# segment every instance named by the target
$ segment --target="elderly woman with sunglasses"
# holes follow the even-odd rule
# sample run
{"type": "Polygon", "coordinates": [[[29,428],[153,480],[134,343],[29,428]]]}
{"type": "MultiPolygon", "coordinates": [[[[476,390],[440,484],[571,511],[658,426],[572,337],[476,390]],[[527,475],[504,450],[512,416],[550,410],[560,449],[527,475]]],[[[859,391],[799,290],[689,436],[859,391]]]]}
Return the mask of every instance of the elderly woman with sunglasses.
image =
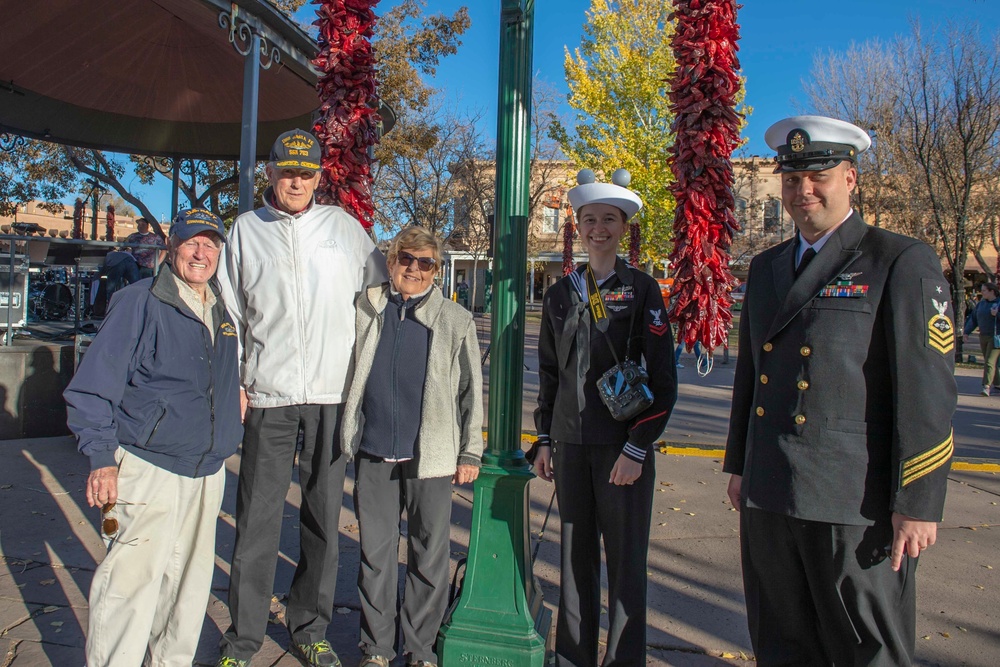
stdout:
{"type": "Polygon", "coordinates": [[[470,483],[478,477],[482,447],[482,383],[476,327],[470,312],[446,298],[432,284],[440,266],[441,244],[429,230],[415,226],[404,229],[391,241],[388,252],[389,282],[362,292],[356,303],[355,373],[346,403],[342,428],[343,453],[355,459],[356,477],[354,495],[361,542],[359,589],[362,609],[360,646],[364,655],[359,667],[386,667],[395,656],[400,625],[407,664],[424,667],[438,663],[433,647],[447,606],[452,483],[470,483]],[[397,571],[401,513],[405,509],[408,518],[406,582],[401,611],[397,601],[397,571]]]}

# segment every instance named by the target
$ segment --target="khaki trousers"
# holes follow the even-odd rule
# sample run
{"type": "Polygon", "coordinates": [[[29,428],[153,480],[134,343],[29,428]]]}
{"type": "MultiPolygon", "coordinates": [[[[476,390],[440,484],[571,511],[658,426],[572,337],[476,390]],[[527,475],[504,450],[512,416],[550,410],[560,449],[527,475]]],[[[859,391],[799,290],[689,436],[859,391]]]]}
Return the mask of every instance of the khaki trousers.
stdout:
{"type": "Polygon", "coordinates": [[[194,478],[180,476],[155,466],[119,448],[118,502],[110,514],[119,521],[119,533],[112,539],[104,538],[109,551],[95,572],[89,597],[90,613],[86,650],[88,667],[190,667],[194,658],[208,603],[214,566],[216,525],[224,491],[225,468],[208,477],[194,478]]]}

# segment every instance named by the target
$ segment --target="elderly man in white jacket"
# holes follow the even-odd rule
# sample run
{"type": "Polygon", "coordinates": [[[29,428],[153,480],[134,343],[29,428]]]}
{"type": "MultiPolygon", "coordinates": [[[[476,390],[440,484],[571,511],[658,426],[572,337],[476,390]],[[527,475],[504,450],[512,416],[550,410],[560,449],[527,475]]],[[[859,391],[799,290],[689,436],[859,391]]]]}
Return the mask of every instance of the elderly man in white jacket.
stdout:
{"type": "Polygon", "coordinates": [[[226,256],[218,271],[224,297],[239,330],[242,346],[241,377],[248,406],[237,499],[236,534],[229,595],[232,624],[221,640],[218,667],[245,667],[263,643],[271,600],[285,497],[289,487],[299,430],[304,432],[304,445],[298,459],[302,498],[300,514],[300,556],[288,598],[286,617],[294,652],[307,666],[328,667],[341,664],[324,635],[331,620],[338,567],[338,530],[346,463],[339,446],[339,434],[354,340],[354,300],[367,285],[379,284],[387,278],[385,260],[356,219],[339,207],[317,204],[312,197],[320,176],[320,147],[313,134],[295,129],[278,137],[266,169],[270,185],[264,194],[263,207],[238,217],[230,230],[226,256]]]}

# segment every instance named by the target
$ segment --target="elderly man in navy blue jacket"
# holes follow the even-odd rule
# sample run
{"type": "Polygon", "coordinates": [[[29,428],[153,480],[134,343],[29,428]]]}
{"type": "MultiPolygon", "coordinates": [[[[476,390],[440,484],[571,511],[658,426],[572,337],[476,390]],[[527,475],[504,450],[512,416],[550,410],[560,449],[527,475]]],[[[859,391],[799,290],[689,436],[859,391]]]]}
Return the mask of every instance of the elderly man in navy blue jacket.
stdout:
{"type": "Polygon", "coordinates": [[[221,220],[208,210],[192,209],[178,213],[169,233],[169,269],[117,292],[105,321],[64,395],[68,408],[68,423],[92,465],[86,488],[88,505],[102,508],[102,533],[109,552],[95,573],[90,592],[90,616],[86,651],[88,667],[180,666],[192,664],[207,605],[213,570],[216,524],[224,489],[224,460],[235,452],[242,437],[238,376],[237,337],[214,279],[226,233],[221,220]]]}

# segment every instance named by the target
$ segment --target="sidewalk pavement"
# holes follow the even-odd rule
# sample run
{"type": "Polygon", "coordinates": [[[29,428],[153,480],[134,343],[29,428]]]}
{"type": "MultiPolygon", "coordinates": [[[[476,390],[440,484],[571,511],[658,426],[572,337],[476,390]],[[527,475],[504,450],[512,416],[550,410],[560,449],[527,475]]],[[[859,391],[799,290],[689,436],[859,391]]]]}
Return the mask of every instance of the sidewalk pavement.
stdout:
{"type": "MultiPolygon", "coordinates": [[[[82,666],[89,583],[104,550],[97,533],[98,511],[86,507],[83,490],[88,465],[69,438],[0,441],[0,559],[0,665],[7,667],[82,666]]],[[[737,515],[724,498],[727,478],[717,457],[658,454],[649,571],[649,664],[694,667],[752,664],[744,611],[738,552],[737,515]]],[[[918,665],[995,665],[1000,648],[1000,612],[996,603],[1000,589],[1000,475],[995,472],[954,472],[950,477],[949,497],[937,544],[924,554],[918,573],[918,665]]],[[[345,489],[341,528],[341,563],[333,622],[328,636],[347,667],[356,665],[359,620],[357,587],[358,537],[350,480],[345,489]]],[[[195,665],[215,665],[217,643],[229,620],[225,602],[232,545],[238,456],[228,461],[227,492],[220,517],[213,589],[195,665]]],[[[283,607],[298,551],[297,520],[299,489],[295,483],[287,496],[272,621],[264,647],[253,662],[254,667],[298,665],[286,651],[289,639],[283,624],[283,607]]],[[[558,600],[559,522],[550,484],[536,478],[530,486],[530,513],[535,567],[548,606],[555,610],[558,600]]],[[[452,548],[455,561],[467,550],[472,488],[454,488],[452,548]]]]}
{"type": "MultiPolygon", "coordinates": [[[[664,453],[656,455],[657,479],[649,557],[648,664],[699,667],[752,664],[740,574],[737,515],[726,499],[727,476],[721,472],[720,452],[725,442],[736,350],[727,365],[719,357],[713,371],[703,378],[696,372],[694,356],[685,352],[679,372],[680,397],[663,437],[665,452],[686,451],[686,456],[664,453]]],[[[69,438],[0,441],[0,612],[0,667],[82,666],[87,619],[87,595],[94,570],[104,551],[97,529],[100,513],[87,507],[82,493],[89,466],[69,438]]],[[[936,545],[922,555],[918,575],[917,665],[992,667],[1000,662],[1000,578],[1000,396],[980,397],[980,370],[961,367],[956,373],[960,396],[955,426],[957,461],[951,474],[946,509],[936,545]]],[[[359,554],[351,479],[345,487],[340,536],[341,556],[333,623],[327,635],[347,667],[358,663],[359,603],[356,582],[359,554]]],[[[219,638],[229,622],[226,598],[235,527],[233,518],[239,456],[227,461],[227,490],[219,520],[213,589],[195,665],[214,666],[219,638]]],[[[299,662],[286,653],[288,635],[283,624],[283,607],[298,554],[299,489],[295,478],[287,498],[268,637],[252,666],[293,667],[299,662]]],[[[559,519],[551,485],[537,478],[530,483],[532,552],[537,554],[534,569],[550,609],[558,605],[559,519]]],[[[537,319],[527,325],[522,421],[526,433],[534,430],[531,416],[537,391],[537,319]]],[[[471,487],[456,487],[453,494],[452,565],[467,552],[472,496],[471,487]]]]}

